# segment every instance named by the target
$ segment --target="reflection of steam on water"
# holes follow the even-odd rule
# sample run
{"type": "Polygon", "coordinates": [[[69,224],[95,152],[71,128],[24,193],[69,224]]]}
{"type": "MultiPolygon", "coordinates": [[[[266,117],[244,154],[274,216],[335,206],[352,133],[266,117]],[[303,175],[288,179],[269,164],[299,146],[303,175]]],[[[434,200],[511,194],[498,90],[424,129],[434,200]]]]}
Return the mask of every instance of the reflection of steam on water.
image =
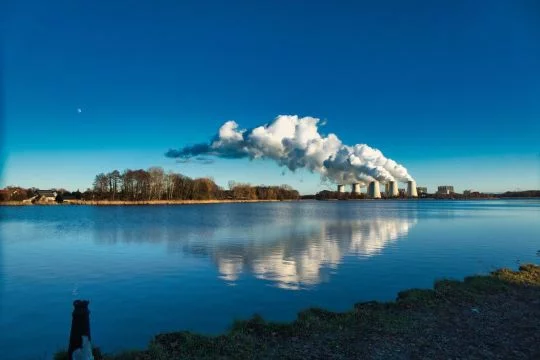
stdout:
{"type": "Polygon", "coordinates": [[[270,244],[265,243],[255,247],[248,245],[241,248],[237,247],[232,251],[226,247],[217,246],[212,252],[211,256],[215,258],[222,278],[228,281],[235,281],[243,271],[252,272],[256,278],[272,281],[279,287],[289,289],[297,289],[307,286],[316,284],[322,281],[322,269],[327,268],[337,268],[345,255],[352,254],[361,257],[369,257],[380,253],[384,247],[402,237],[416,224],[416,220],[410,219],[377,219],[363,221],[327,223],[322,223],[317,231],[302,235],[278,240],[270,244]]]}
{"type": "Polygon", "coordinates": [[[125,226],[126,220],[109,222],[105,227],[101,221],[96,227],[94,234],[96,242],[103,244],[114,244],[118,242],[129,244],[152,243],[165,243],[169,252],[177,252],[197,257],[213,259],[217,266],[221,279],[231,284],[235,283],[242,273],[248,273],[259,279],[266,280],[281,288],[298,289],[327,281],[332,269],[337,269],[345,256],[350,255],[365,258],[378,254],[389,244],[406,235],[416,223],[416,217],[414,211],[406,213],[411,217],[380,218],[375,214],[352,213],[347,209],[334,213],[310,217],[296,214],[280,207],[280,217],[273,213],[261,220],[244,222],[240,219],[225,216],[222,220],[219,213],[206,222],[182,223],[178,226],[173,226],[174,222],[165,214],[164,219],[158,218],[143,222],[136,218],[128,218],[127,222],[130,226],[125,226]]]}
{"type": "Polygon", "coordinates": [[[367,223],[353,223],[351,227],[353,231],[351,233],[351,245],[349,249],[351,253],[360,255],[361,256],[371,256],[381,252],[384,247],[389,243],[395,241],[399,238],[407,234],[412,227],[416,224],[416,220],[405,220],[403,219],[390,221],[386,220],[375,219],[370,221],[367,223]]]}

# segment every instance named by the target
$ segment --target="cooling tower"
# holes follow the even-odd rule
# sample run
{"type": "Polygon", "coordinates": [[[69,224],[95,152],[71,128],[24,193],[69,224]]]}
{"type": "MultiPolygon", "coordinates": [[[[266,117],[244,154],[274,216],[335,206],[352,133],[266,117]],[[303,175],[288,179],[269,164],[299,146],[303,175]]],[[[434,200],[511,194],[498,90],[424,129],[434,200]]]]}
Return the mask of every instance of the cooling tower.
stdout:
{"type": "Polygon", "coordinates": [[[415,181],[408,181],[407,184],[407,196],[410,197],[418,197],[417,192],[416,185],[415,181]]]}
{"type": "Polygon", "coordinates": [[[337,192],[341,193],[345,192],[345,188],[344,185],[337,185],[337,192]]]}
{"type": "Polygon", "coordinates": [[[361,193],[360,184],[358,183],[353,183],[352,186],[352,193],[356,194],[360,194],[361,193]]]}
{"type": "Polygon", "coordinates": [[[378,181],[372,181],[374,182],[370,182],[368,186],[368,196],[371,198],[381,198],[380,190],[380,186],[378,181]]]}
{"type": "Polygon", "coordinates": [[[390,197],[395,197],[399,196],[399,192],[397,183],[395,181],[391,181],[387,183],[387,196],[390,197]]]}

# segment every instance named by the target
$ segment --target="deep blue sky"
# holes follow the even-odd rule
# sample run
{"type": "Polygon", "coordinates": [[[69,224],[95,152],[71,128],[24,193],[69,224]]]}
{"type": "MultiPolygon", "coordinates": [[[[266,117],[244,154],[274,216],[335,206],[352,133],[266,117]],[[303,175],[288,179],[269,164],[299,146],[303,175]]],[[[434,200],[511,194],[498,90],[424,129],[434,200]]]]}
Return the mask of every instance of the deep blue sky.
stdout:
{"type": "Polygon", "coordinates": [[[8,5],[6,25],[3,29],[4,155],[5,166],[1,185],[19,184],[24,186],[82,188],[90,187],[95,174],[117,168],[146,168],[155,164],[192,176],[212,176],[223,186],[229,179],[270,184],[289,183],[305,193],[321,189],[318,176],[303,172],[282,175],[282,169],[270,163],[245,160],[218,160],[214,165],[178,164],[162,155],[167,149],[208,140],[225,120],[235,119],[244,129],[266,123],[281,113],[326,118],[325,133],[335,132],[346,144],[366,143],[406,166],[420,185],[434,186],[445,184],[488,191],[540,187],[540,3],[536,1],[280,1],[209,1],[205,2],[167,1],[130,2],[93,0],[69,1],[17,0],[8,5]]]}

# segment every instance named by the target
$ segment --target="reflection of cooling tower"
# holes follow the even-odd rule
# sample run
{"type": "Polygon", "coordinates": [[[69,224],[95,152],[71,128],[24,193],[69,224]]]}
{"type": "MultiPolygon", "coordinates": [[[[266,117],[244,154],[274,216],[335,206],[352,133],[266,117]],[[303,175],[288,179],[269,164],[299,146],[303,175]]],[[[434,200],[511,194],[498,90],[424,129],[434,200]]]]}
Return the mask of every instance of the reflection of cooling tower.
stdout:
{"type": "Polygon", "coordinates": [[[396,197],[399,195],[398,186],[396,182],[394,181],[389,181],[391,182],[387,183],[387,196],[390,197],[396,197]]]}
{"type": "Polygon", "coordinates": [[[353,184],[352,185],[352,193],[356,194],[360,194],[361,192],[360,188],[360,184],[359,183],[355,183],[353,184]]]}
{"type": "Polygon", "coordinates": [[[415,197],[419,196],[417,194],[416,184],[415,181],[408,181],[407,184],[407,196],[410,197],[415,197]]]}
{"type": "Polygon", "coordinates": [[[337,185],[337,191],[340,193],[346,192],[345,191],[344,185],[337,185]]]}
{"type": "Polygon", "coordinates": [[[378,181],[372,181],[374,182],[370,182],[368,186],[368,196],[371,198],[381,198],[380,190],[380,186],[378,181]]]}

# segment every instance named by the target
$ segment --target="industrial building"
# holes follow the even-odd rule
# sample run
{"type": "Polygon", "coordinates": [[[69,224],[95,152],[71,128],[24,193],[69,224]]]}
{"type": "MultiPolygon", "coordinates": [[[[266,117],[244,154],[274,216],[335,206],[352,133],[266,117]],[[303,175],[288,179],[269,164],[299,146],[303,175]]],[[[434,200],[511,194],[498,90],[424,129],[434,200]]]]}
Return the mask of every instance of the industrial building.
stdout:
{"type": "Polygon", "coordinates": [[[439,194],[443,194],[447,195],[455,192],[454,189],[454,187],[449,185],[445,185],[443,186],[438,186],[438,190],[437,193],[439,194]]]}
{"type": "Polygon", "coordinates": [[[410,197],[418,197],[416,186],[416,182],[414,181],[408,181],[407,184],[407,196],[410,197]]]}
{"type": "MultiPolygon", "coordinates": [[[[409,197],[413,198],[418,197],[419,191],[416,189],[423,189],[421,188],[417,188],[415,181],[407,181],[407,189],[398,189],[398,183],[395,181],[389,181],[384,184],[384,192],[381,192],[381,185],[379,181],[371,181],[367,186],[367,190],[366,194],[368,198],[377,199],[381,198],[384,193],[384,196],[389,198],[400,197],[409,197]]],[[[351,193],[357,195],[361,194],[361,183],[350,183],[351,189],[351,193]]],[[[337,184],[337,193],[345,193],[345,184],[337,184]]]]}
{"type": "Polygon", "coordinates": [[[427,188],[428,187],[417,187],[417,191],[418,195],[425,194],[427,194],[428,193],[427,188]]]}
{"type": "Polygon", "coordinates": [[[396,182],[395,181],[391,181],[386,184],[386,196],[389,197],[395,197],[399,196],[398,187],[396,182]]]}
{"type": "Polygon", "coordinates": [[[376,198],[381,198],[380,187],[380,185],[378,181],[373,181],[369,183],[367,193],[369,198],[378,199],[376,198]]]}

